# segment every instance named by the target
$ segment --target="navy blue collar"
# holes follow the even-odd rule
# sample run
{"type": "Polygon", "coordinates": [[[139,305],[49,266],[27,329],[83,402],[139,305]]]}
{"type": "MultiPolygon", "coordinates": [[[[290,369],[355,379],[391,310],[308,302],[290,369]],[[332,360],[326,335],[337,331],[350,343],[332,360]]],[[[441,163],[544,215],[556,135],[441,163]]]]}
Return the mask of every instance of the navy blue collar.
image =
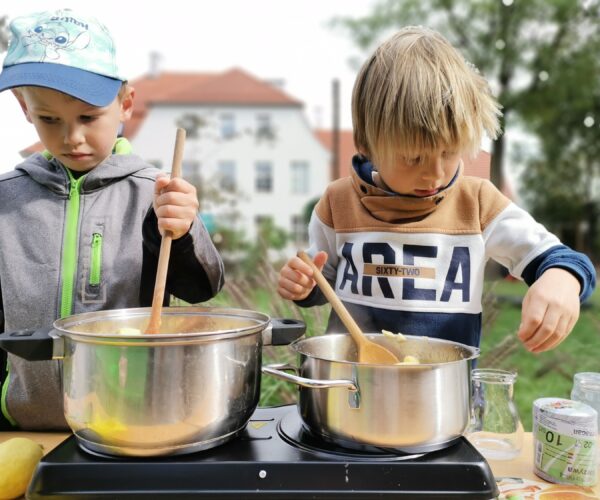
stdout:
{"type": "Polygon", "coordinates": [[[373,179],[373,172],[378,171],[371,162],[360,155],[353,155],[352,162],[353,168],[360,179],[369,184],[376,187],[388,195],[393,196],[412,198],[430,198],[438,195],[453,185],[459,177],[460,169],[460,164],[458,165],[455,173],[451,181],[434,195],[430,197],[421,197],[414,195],[396,193],[396,192],[384,189],[376,185],[373,179]]]}

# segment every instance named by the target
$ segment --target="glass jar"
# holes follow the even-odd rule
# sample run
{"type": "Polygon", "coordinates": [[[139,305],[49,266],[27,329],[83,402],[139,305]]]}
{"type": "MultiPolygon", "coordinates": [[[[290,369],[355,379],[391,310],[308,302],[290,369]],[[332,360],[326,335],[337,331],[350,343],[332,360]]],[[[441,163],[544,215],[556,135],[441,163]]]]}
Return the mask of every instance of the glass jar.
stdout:
{"type": "Polygon", "coordinates": [[[598,415],[598,427],[600,431],[600,373],[592,372],[581,372],[575,374],[573,386],[570,396],[572,400],[582,402],[595,409],[598,415]]]}
{"type": "Polygon", "coordinates": [[[484,368],[471,371],[472,385],[471,420],[465,435],[485,458],[497,460],[509,460],[514,458],[520,453],[523,439],[523,429],[513,397],[514,384],[517,377],[516,372],[484,368]]]}

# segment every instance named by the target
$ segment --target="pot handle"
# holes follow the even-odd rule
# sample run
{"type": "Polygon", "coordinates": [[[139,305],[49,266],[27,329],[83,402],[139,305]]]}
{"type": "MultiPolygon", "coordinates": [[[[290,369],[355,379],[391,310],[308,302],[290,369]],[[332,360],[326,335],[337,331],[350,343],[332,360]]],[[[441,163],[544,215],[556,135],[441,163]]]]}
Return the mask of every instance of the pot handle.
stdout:
{"type": "Polygon", "coordinates": [[[357,392],[358,389],[355,383],[351,380],[338,379],[336,380],[325,380],[311,379],[286,373],[283,370],[298,372],[297,368],[288,364],[271,364],[262,367],[262,373],[274,376],[275,377],[295,384],[303,387],[320,389],[337,388],[345,388],[352,392],[357,392]]]}
{"type": "Polygon", "coordinates": [[[294,319],[272,318],[269,326],[262,332],[263,345],[287,345],[303,336],[306,330],[306,325],[303,321],[294,319]]]}
{"type": "Polygon", "coordinates": [[[36,361],[58,359],[63,357],[63,339],[57,335],[52,327],[45,327],[40,329],[27,329],[10,332],[5,332],[0,334],[0,347],[6,351],[24,359],[30,361],[36,361]]]}

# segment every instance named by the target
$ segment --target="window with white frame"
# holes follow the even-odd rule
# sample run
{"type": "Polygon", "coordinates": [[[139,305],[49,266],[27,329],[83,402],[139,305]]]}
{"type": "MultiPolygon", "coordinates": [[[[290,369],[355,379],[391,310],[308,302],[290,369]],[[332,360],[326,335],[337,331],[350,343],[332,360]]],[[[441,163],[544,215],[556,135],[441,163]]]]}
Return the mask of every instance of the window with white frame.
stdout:
{"type": "Polygon", "coordinates": [[[228,113],[220,115],[220,127],[221,137],[225,139],[231,138],[235,136],[236,131],[235,124],[235,115],[231,113],[228,113]]]}
{"type": "Polygon", "coordinates": [[[218,162],[217,168],[218,180],[220,189],[227,191],[232,192],[236,190],[236,166],[234,161],[228,160],[223,160],[218,162]]]}
{"type": "Polygon", "coordinates": [[[265,113],[261,113],[256,116],[256,134],[257,138],[274,138],[274,131],[272,122],[271,115],[265,113]]]}
{"type": "Polygon", "coordinates": [[[303,215],[292,215],[291,220],[291,231],[292,241],[299,246],[304,246],[308,241],[308,226],[305,220],[303,215]]]}
{"type": "Polygon", "coordinates": [[[267,161],[260,161],[255,163],[255,191],[263,193],[272,192],[273,188],[273,168],[271,163],[267,161]]]}
{"type": "Polygon", "coordinates": [[[292,161],[290,166],[291,170],[291,194],[307,194],[309,191],[309,167],[308,162],[304,161],[292,161]]]}

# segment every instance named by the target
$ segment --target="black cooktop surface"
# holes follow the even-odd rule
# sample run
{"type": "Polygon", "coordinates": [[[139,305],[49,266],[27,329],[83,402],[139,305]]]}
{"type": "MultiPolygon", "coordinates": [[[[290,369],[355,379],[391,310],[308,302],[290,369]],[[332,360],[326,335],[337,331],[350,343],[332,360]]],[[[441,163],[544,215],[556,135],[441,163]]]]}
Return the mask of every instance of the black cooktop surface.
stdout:
{"type": "Polygon", "coordinates": [[[295,406],[283,406],[271,408],[258,408],[245,429],[238,437],[218,447],[188,455],[146,458],[98,457],[82,450],[72,435],[42,459],[29,488],[28,499],[92,499],[151,498],[242,499],[371,499],[375,498],[424,499],[475,499],[488,500],[498,495],[496,484],[488,464],[466,439],[462,438],[455,444],[445,449],[421,455],[399,455],[390,450],[377,448],[347,449],[334,444],[322,443],[305,429],[295,406]]]}

